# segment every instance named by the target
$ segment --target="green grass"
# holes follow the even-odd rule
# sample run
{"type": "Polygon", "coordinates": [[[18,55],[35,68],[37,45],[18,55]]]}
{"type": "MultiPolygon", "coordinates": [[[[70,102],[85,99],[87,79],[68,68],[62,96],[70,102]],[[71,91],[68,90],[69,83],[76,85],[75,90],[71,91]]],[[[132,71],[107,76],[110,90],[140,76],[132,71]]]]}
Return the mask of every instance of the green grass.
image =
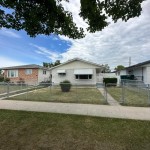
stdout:
{"type": "MultiPolygon", "coordinates": [[[[123,105],[134,106],[149,106],[148,101],[147,91],[145,89],[141,89],[139,90],[141,91],[137,91],[140,89],[133,88],[125,88],[125,100],[123,104],[123,105]]],[[[109,93],[109,95],[110,93],[113,98],[120,102],[121,102],[122,89],[118,87],[109,87],[107,88],[109,93]]]]}
{"type": "Polygon", "coordinates": [[[16,100],[20,100],[37,101],[54,102],[58,102],[75,103],[79,103],[96,104],[106,104],[106,102],[104,98],[98,89],[94,88],[71,88],[71,91],[69,92],[62,92],[60,88],[56,87],[52,88],[46,88],[38,90],[34,90],[34,91],[29,93],[20,95],[19,96],[11,97],[8,99],[16,100]]]}
{"type": "MultiPolygon", "coordinates": [[[[27,86],[15,85],[9,85],[9,92],[20,90],[27,88],[25,87],[27,86]]],[[[7,93],[7,85],[0,85],[0,94],[5,93],[7,93]]]]}
{"type": "Polygon", "coordinates": [[[0,110],[0,149],[3,150],[52,150],[113,150],[150,150],[150,121],[145,121],[127,120],[106,118],[92,117],[72,115],[55,114],[47,113],[28,112],[18,111],[14,111],[0,110]]]}

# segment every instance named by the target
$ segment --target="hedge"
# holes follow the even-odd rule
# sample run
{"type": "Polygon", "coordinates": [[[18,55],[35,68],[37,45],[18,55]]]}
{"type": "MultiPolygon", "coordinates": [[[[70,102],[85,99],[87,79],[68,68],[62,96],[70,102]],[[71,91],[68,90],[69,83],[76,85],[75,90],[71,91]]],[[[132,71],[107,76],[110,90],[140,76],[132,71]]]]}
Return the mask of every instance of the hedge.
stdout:
{"type": "Polygon", "coordinates": [[[103,83],[105,83],[105,85],[110,83],[117,84],[117,78],[103,78],[103,83]]]}

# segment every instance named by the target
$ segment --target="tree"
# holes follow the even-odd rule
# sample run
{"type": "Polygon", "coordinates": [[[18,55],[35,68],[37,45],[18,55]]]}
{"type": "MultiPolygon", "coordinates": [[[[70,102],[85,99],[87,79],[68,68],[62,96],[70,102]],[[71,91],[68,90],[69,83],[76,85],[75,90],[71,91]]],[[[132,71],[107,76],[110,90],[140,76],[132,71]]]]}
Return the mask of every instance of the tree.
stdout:
{"type": "Polygon", "coordinates": [[[118,65],[117,68],[116,66],[114,70],[119,71],[124,69],[125,67],[122,65],[118,65]]]}
{"type": "MultiPolygon", "coordinates": [[[[51,33],[63,35],[76,39],[77,38],[81,38],[85,36],[84,33],[83,28],[78,28],[74,22],[73,23],[73,18],[71,12],[65,11],[63,6],[61,2],[64,0],[1,0],[0,3],[0,28],[4,27],[9,29],[10,28],[17,30],[25,30],[31,37],[35,37],[36,35],[41,34],[50,35],[51,33]],[[5,11],[6,9],[10,9],[10,11],[5,11]]],[[[129,1],[123,0],[81,0],[80,3],[81,3],[80,12],[79,14],[88,25],[87,30],[90,32],[100,31],[109,24],[108,17],[111,17],[114,22],[117,22],[117,20],[121,19],[126,22],[129,18],[138,17],[141,13],[142,9],[140,4],[145,0],[127,0],[129,1]]],[[[70,3],[69,0],[65,0],[66,1],[70,3]]]]}
{"type": "Polygon", "coordinates": [[[103,69],[102,73],[103,71],[103,73],[107,73],[111,72],[110,67],[109,68],[108,64],[104,64],[106,65],[102,65],[103,69]]]}
{"type": "Polygon", "coordinates": [[[59,65],[60,63],[61,65],[60,60],[57,60],[53,63],[51,63],[43,62],[43,67],[48,67],[46,68],[50,67],[49,68],[59,65]]]}

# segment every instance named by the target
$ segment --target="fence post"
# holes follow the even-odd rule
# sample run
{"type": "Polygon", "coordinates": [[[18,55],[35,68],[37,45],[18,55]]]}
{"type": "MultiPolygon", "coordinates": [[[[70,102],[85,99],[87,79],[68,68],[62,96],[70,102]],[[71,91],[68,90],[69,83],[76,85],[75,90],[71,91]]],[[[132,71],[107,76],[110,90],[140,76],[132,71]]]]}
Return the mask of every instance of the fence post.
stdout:
{"type": "Polygon", "coordinates": [[[107,86],[104,82],[104,90],[105,94],[104,92],[106,103],[108,102],[107,99],[107,86]]]}
{"type": "Polygon", "coordinates": [[[121,99],[121,103],[124,104],[125,100],[125,91],[124,82],[122,82],[122,90],[121,99]]]}
{"type": "Polygon", "coordinates": [[[148,84],[148,105],[150,105],[150,84],[148,84]]]}
{"type": "Polygon", "coordinates": [[[7,86],[7,99],[9,96],[9,86],[10,86],[8,81],[7,86]]]}

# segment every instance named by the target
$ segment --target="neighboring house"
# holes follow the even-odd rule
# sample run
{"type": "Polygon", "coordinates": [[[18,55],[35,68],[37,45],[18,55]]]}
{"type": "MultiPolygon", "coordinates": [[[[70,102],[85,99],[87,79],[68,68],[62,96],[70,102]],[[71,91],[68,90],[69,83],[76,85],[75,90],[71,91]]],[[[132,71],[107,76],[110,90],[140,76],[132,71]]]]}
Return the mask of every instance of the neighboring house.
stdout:
{"type": "Polygon", "coordinates": [[[44,67],[37,65],[34,64],[30,65],[24,65],[20,66],[6,67],[0,69],[4,70],[4,77],[6,78],[10,78],[10,82],[14,82],[15,83],[24,81],[25,83],[32,84],[50,80],[50,70],[48,68],[44,68],[44,67]]]}
{"type": "Polygon", "coordinates": [[[86,85],[95,85],[98,81],[99,83],[99,73],[101,73],[103,69],[103,67],[101,65],[97,64],[87,61],[83,60],[84,59],[75,58],[52,68],[51,69],[51,81],[55,84],[59,84],[61,81],[68,80],[73,84],[86,85]]]}
{"type": "Polygon", "coordinates": [[[142,81],[146,84],[150,84],[150,59],[149,61],[141,62],[143,63],[138,63],[138,64],[127,67],[123,70],[117,72],[117,75],[121,76],[122,75],[134,75],[136,81],[137,80],[142,81]]]}

